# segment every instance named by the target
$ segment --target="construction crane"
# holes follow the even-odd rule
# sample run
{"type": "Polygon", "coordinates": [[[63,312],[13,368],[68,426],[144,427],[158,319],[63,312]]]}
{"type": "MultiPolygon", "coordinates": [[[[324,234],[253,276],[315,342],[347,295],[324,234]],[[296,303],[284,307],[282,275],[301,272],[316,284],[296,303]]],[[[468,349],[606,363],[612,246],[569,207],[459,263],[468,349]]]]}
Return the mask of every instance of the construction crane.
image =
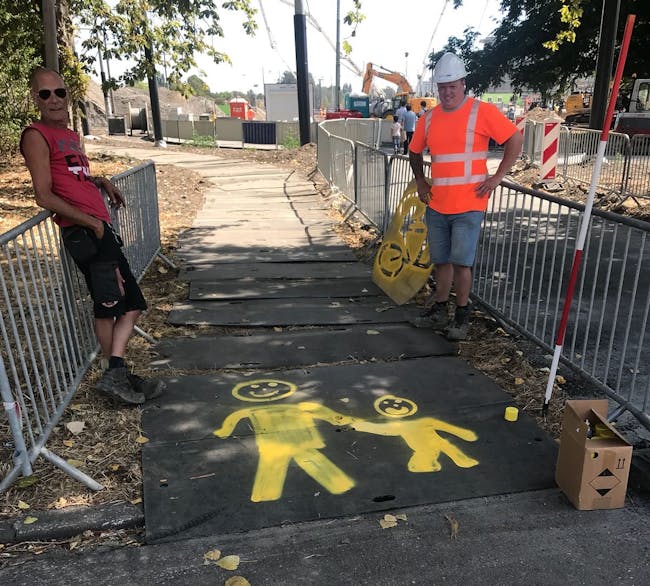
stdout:
{"type": "MultiPolygon", "coordinates": [[[[260,7],[260,11],[262,15],[271,47],[276,51],[289,71],[295,72],[294,68],[289,66],[279,53],[269,25],[265,13],[262,0],[258,0],[260,7]]],[[[307,21],[316,31],[320,33],[336,54],[336,46],[325,32],[320,25],[311,15],[308,8],[305,15],[307,21]]],[[[350,71],[361,77],[363,76],[363,70],[347,55],[340,54],[341,63],[350,71]]],[[[278,0],[282,3],[294,8],[295,2],[291,0],[278,0]]]]}
{"type": "MultiPolygon", "coordinates": [[[[434,39],[447,7],[450,0],[445,0],[441,11],[437,21],[433,29],[423,60],[421,72],[418,76],[419,83],[423,79],[427,69],[428,63],[428,57],[432,51],[434,39]]],[[[421,92],[421,86],[417,89],[421,92]]]]}

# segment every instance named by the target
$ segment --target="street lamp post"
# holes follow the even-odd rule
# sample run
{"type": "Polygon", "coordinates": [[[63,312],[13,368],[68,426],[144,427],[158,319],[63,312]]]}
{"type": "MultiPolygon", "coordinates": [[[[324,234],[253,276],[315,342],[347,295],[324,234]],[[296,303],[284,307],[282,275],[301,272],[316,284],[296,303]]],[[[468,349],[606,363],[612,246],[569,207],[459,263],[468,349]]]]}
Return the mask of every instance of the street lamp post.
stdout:
{"type": "Polygon", "coordinates": [[[295,34],[296,66],[298,101],[298,109],[300,136],[300,143],[303,145],[310,143],[310,119],[311,110],[309,102],[309,88],[308,67],[306,33],[306,20],[302,0],[295,0],[294,30],[295,34]]]}

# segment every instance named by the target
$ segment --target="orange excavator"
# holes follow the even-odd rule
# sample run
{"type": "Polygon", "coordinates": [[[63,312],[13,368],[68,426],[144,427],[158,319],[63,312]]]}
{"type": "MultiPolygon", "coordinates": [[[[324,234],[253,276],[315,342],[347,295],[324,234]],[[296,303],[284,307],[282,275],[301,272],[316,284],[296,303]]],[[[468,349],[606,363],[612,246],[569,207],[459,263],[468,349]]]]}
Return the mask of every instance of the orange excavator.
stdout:
{"type": "Polygon", "coordinates": [[[417,96],[408,81],[401,73],[390,70],[380,65],[374,67],[372,63],[367,63],[363,79],[362,90],[363,93],[370,95],[373,81],[375,77],[380,78],[397,85],[398,91],[392,99],[379,98],[373,101],[370,105],[371,115],[382,118],[389,119],[393,116],[402,102],[411,104],[412,110],[417,113],[420,111],[422,101],[426,102],[426,109],[428,110],[434,107],[437,103],[434,97],[428,96],[421,97],[417,96]]]}

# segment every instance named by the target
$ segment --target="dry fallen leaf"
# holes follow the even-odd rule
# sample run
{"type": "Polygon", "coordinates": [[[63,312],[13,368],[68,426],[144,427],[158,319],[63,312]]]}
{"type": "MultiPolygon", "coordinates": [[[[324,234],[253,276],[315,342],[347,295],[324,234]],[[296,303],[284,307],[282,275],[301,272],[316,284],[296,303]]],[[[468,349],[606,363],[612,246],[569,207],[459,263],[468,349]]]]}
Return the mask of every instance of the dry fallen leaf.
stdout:
{"type": "Polygon", "coordinates": [[[67,462],[69,465],[77,468],[81,467],[85,465],[85,462],[80,460],[74,459],[68,459],[67,462]]]}
{"type": "Polygon", "coordinates": [[[372,329],[370,329],[366,331],[367,336],[368,335],[379,335],[380,333],[379,331],[372,329]]]}
{"type": "Polygon", "coordinates": [[[144,436],[140,435],[136,440],[136,443],[140,444],[144,444],[150,441],[149,440],[149,439],[144,436]]]}
{"type": "Polygon", "coordinates": [[[521,385],[524,383],[524,379],[519,377],[516,377],[514,381],[514,384],[517,385],[521,385]]]}
{"type": "Polygon", "coordinates": [[[557,383],[561,385],[566,383],[566,379],[562,376],[561,375],[557,375],[555,378],[555,380],[557,383]]]}
{"type": "Polygon", "coordinates": [[[245,578],[241,576],[232,576],[225,581],[224,586],[251,586],[249,581],[245,578]]]}
{"type": "Polygon", "coordinates": [[[240,557],[237,555],[228,555],[216,562],[216,565],[224,569],[232,571],[236,570],[238,568],[240,561],[240,557]]]}
{"type": "Polygon", "coordinates": [[[395,515],[396,520],[407,521],[407,515],[405,514],[399,514],[395,515]]]}
{"type": "Polygon", "coordinates": [[[215,562],[219,560],[221,557],[221,552],[219,549],[215,549],[209,551],[204,554],[204,560],[209,561],[215,562]]]}
{"type": "Polygon", "coordinates": [[[142,498],[137,498],[130,501],[134,505],[142,503],[142,498]]]}
{"type": "Polygon", "coordinates": [[[30,505],[27,503],[21,500],[19,500],[18,503],[18,508],[22,510],[25,510],[30,508],[30,505]]]}
{"type": "Polygon", "coordinates": [[[74,441],[72,440],[63,440],[63,445],[65,445],[67,447],[73,447],[74,445],[74,441]]]}
{"type": "Polygon", "coordinates": [[[38,519],[37,517],[28,516],[23,520],[23,524],[27,525],[35,523],[38,519]]]}
{"type": "Polygon", "coordinates": [[[81,421],[69,421],[65,426],[73,435],[77,435],[78,434],[83,430],[85,426],[85,422],[81,421]]]}
{"type": "Polygon", "coordinates": [[[383,518],[379,520],[379,523],[382,529],[391,528],[397,526],[397,518],[394,516],[390,514],[385,514],[383,518]]]}
{"type": "Polygon", "coordinates": [[[458,535],[459,531],[459,523],[453,516],[445,514],[445,518],[448,522],[450,526],[450,539],[456,539],[458,535]]]}

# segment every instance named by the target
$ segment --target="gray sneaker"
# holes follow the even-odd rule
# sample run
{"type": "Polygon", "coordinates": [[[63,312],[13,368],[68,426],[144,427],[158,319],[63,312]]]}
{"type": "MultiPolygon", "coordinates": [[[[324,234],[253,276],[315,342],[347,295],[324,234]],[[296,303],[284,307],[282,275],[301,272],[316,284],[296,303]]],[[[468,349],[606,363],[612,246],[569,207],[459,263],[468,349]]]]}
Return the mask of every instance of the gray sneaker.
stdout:
{"type": "Polygon", "coordinates": [[[469,316],[469,306],[457,307],[453,321],[445,331],[446,338],[451,341],[464,341],[467,337],[470,323],[469,316]]]}
{"type": "Polygon", "coordinates": [[[161,395],[166,388],[166,384],[161,379],[142,377],[132,373],[128,373],[128,379],[131,385],[136,392],[142,393],[147,401],[155,398],[161,395]]]}
{"type": "Polygon", "coordinates": [[[435,303],[427,310],[417,317],[409,321],[410,324],[419,328],[430,328],[436,330],[443,330],[449,323],[449,318],[447,304],[446,302],[444,303],[435,303]]]}
{"type": "Polygon", "coordinates": [[[128,371],[125,366],[106,370],[96,385],[96,390],[105,395],[113,399],[124,403],[138,405],[144,403],[145,399],[144,393],[136,392],[129,381],[128,375],[128,371]]]}

